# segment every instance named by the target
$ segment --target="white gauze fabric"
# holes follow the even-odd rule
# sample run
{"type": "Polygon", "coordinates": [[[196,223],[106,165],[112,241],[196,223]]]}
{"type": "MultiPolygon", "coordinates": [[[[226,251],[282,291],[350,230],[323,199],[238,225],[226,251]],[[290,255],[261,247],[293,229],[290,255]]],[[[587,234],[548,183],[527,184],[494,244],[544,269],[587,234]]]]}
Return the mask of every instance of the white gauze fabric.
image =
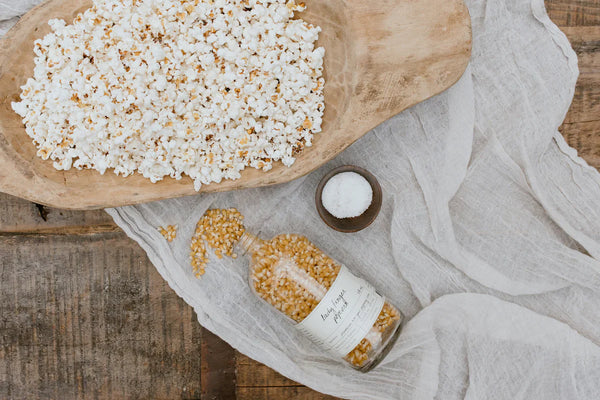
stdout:
{"type": "MultiPolygon", "coordinates": [[[[542,0],[468,0],[473,26],[473,59],[463,78],[449,90],[404,112],[373,130],[334,160],[304,178],[274,187],[196,196],[107,210],[122,229],[142,246],[168,284],[196,310],[200,323],[247,355],[316,390],[349,399],[600,399],[600,174],[576,155],[557,131],[570,105],[578,73],[576,57],[566,38],[548,18],[542,0]],[[253,295],[247,283],[247,260],[212,260],[201,280],[194,278],[188,258],[190,239],[198,220],[209,207],[236,207],[245,215],[247,228],[266,237],[293,231],[307,236],[328,253],[370,281],[409,318],[399,339],[383,363],[369,374],[359,373],[323,353],[304,337],[276,310],[253,295]],[[384,194],[382,213],[370,228],[355,234],[336,233],[324,225],[314,208],[314,192],[319,179],[335,165],[353,164],[367,168],[379,178],[384,194]],[[167,243],[156,227],[172,224],[179,226],[177,239],[167,243]]],[[[11,19],[38,1],[0,0],[0,18],[11,19]]],[[[2,23],[5,30],[14,20],[2,23]]]]}

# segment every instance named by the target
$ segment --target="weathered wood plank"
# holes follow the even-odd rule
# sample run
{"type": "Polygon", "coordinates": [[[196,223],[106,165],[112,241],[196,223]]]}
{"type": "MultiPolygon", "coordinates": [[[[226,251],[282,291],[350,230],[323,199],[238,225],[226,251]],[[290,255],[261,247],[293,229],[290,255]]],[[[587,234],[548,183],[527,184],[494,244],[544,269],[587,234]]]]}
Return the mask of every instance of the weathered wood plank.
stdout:
{"type": "Polygon", "coordinates": [[[548,13],[553,21],[559,26],[575,26],[600,25],[600,0],[546,0],[545,2],[548,13]]]}
{"type": "Polygon", "coordinates": [[[579,155],[595,168],[600,168],[600,123],[596,122],[600,119],[600,54],[600,0],[546,0],[546,6],[550,17],[563,31],[567,36],[578,56],[580,73],[572,105],[560,130],[568,143],[578,150],[579,155]]]}
{"type": "Polygon", "coordinates": [[[38,232],[75,233],[78,231],[113,231],[118,230],[111,217],[102,210],[86,211],[75,211],[54,209],[47,207],[37,206],[33,203],[0,192],[0,233],[13,232],[38,232]]]}
{"type": "Polygon", "coordinates": [[[201,332],[193,310],[173,292],[155,270],[139,247],[122,233],[110,233],[66,236],[62,235],[0,235],[0,398],[13,399],[37,398],[48,399],[99,399],[200,398],[201,386],[200,372],[201,332]]]}
{"type": "Polygon", "coordinates": [[[236,354],[235,350],[217,336],[203,328],[202,331],[201,356],[201,381],[202,395],[201,400],[236,400],[236,354]]]}
{"type": "Polygon", "coordinates": [[[237,374],[236,385],[242,387],[262,387],[266,386],[283,387],[288,386],[292,387],[301,385],[285,377],[266,366],[238,352],[236,355],[236,366],[237,374]]]}
{"type": "Polygon", "coordinates": [[[237,386],[237,400],[255,400],[259,399],[286,400],[335,400],[336,398],[316,392],[287,378],[267,367],[238,352],[236,356],[237,376],[236,384],[237,386]]]}
{"type": "Polygon", "coordinates": [[[238,387],[237,392],[237,400],[337,400],[337,398],[321,394],[306,387],[302,386],[297,386],[291,387],[287,386],[285,387],[238,387]]]}
{"type": "Polygon", "coordinates": [[[563,29],[578,56],[580,73],[575,92],[574,98],[568,113],[565,119],[565,123],[587,122],[600,119],[600,26],[592,27],[567,27],[563,29]]]}
{"type": "Polygon", "coordinates": [[[597,121],[563,124],[560,130],[569,145],[577,149],[580,156],[581,156],[592,166],[600,170],[600,120],[597,121]]]}
{"type": "MultiPolygon", "coordinates": [[[[600,60],[599,56],[600,50],[600,26],[579,26],[577,27],[563,27],[561,29],[566,35],[578,56],[578,62],[580,74],[590,78],[590,80],[597,80],[600,66],[600,60]]],[[[585,85],[578,82],[578,86],[583,86],[585,85]]]]}

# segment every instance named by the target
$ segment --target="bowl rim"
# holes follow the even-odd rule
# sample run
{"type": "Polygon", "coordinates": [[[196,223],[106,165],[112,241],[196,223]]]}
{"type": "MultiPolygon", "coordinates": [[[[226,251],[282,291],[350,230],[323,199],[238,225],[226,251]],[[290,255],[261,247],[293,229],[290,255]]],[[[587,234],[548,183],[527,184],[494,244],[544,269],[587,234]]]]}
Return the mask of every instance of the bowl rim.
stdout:
{"type": "Polygon", "coordinates": [[[377,218],[381,209],[383,195],[381,187],[378,180],[372,173],[365,169],[355,165],[347,164],[336,167],[324,175],[318,183],[315,193],[315,203],[318,214],[324,223],[331,228],[337,231],[345,233],[356,233],[370,226],[377,218]],[[359,174],[369,182],[373,193],[373,198],[371,204],[367,210],[357,217],[347,218],[338,218],[332,215],[325,207],[322,202],[322,191],[328,181],[334,176],[344,172],[354,172],[359,174]],[[335,224],[338,221],[344,221],[348,222],[350,220],[355,220],[351,228],[345,228],[335,224]],[[365,219],[361,221],[361,217],[371,210],[373,214],[371,218],[365,219]]]}

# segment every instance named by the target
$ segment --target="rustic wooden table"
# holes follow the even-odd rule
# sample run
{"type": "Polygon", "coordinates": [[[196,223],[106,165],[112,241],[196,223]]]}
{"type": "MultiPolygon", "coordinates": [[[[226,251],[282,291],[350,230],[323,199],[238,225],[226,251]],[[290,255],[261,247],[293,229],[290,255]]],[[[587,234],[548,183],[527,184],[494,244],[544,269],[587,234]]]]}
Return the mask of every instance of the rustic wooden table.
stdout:
{"type": "MultiPolygon", "coordinates": [[[[266,367],[238,353],[216,337],[200,327],[191,308],[172,291],[155,270],[142,250],[120,230],[103,211],[78,212],[49,209],[0,193],[0,399],[161,399],[314,400],[331,399],[283,377],[266,367]]],[[[600,169],[600,0],[546,0],[550,16],[566,33],[579,56],[581,74],[570,111],[561,130],[566,139],[593,166],[600,169]]]]}

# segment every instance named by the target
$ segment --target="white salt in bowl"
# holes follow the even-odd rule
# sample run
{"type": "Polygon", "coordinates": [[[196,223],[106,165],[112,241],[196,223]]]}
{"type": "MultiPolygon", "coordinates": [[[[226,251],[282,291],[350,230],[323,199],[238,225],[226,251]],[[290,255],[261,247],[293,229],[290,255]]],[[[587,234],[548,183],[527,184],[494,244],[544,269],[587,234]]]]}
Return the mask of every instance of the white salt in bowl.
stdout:
{"type": "Polygon", "coordinates": [[[373,174],[362,168],[351,165],[346,165],[334,169],[325,175],[321,180],[316,190],[315,199],[317,211],[324,222],[333,229],[341,232],[350,233],[357,232],[369,226],[376,218],[381,208],[382,200],[382,191],[379,183],[373,174]],[[333,177],[343,172],[353,172],[358,174],[365,178],[371,187],[372,193],[372,200],[370,205],[361,215],[350,218],[337,218],[328,211],[323,204],[323,190],[328,181],[333,177]]]}

